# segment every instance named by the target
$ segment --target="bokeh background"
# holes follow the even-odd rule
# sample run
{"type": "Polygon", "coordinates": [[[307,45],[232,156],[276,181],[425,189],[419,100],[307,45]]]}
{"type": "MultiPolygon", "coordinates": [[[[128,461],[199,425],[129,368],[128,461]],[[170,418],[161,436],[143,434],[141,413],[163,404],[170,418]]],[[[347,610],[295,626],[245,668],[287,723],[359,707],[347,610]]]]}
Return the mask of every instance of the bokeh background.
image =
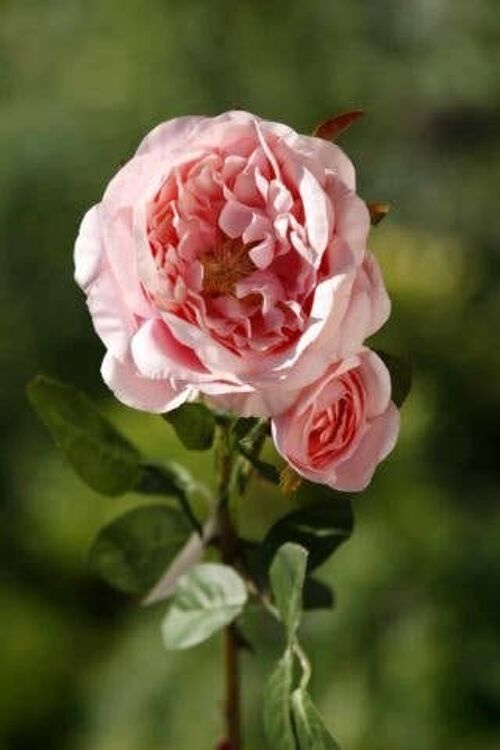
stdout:
{"type": "MultiPolygon", "coordinates": [[[[103,408],[149,455],[182,457],[182,451],[164,421],[113,404],[98,377],[102,348],[92,331],[82,297],[72,282],[72,245],[80,218],[145,132],[161,120],[187,113],[216,113],[232,107],[246,108],[306,132],[327,115],[361,105],[369,115],[341,139],[358,166],[360,190],[365,199],[393,201],[392,214],[372,235],[394,302],[394,315],[378,342],[414,360],[415,388],[404,410],[400,445],[356,504],[357,532],[321,572],[336,588],[337,610],[309,616],[303,639],[315,665],[312,690],[343,750],[498,750],[500,746],[500,254],[500,7],[497,0],[376,0],[0,0],[0,422],[1,512],[0,523],[0,750],[212,750],[219,735],[219,640],[183,654],[166,654],[158,631],[164,607],[144,610],[91,577],[86,568],[86,551],[98,527],[141,499],[133,496],[111,500],[96,496],[74,477],[27,406],[23,386],[38,370],[74,382],[101,399],[103,408]]],[[[248,622],[258,656],[245,655],[245,709],[249,750],[264,747],[259,710],[262,682],[280,640],[266,621],[248,622]]],[[[240,517],[258,535],[279,511],[269,488],[255,486],[240,517]]],[[[210,456],[202,456],[195,470],[210,466],[210,456]]]]}

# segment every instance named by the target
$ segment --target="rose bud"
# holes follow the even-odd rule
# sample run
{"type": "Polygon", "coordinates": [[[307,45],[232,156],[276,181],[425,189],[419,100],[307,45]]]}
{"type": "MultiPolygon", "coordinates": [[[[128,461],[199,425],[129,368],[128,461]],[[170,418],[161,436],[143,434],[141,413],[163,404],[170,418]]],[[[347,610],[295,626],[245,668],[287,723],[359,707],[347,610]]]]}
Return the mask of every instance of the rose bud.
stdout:
{"type": "Polygon", "coordinates": [[[301,390],[292,406],[284,413],[272,420],[272,433],[277,449],[297,473],[316,483],[323,483],[337,490],[362,491],[370,482],[376,467],[395,446],[399,430],[399,413],[391,399],[391,380],[386,366],[374,352],[364,349],[359,353],[333,365],[314,383],[301,390]]]}

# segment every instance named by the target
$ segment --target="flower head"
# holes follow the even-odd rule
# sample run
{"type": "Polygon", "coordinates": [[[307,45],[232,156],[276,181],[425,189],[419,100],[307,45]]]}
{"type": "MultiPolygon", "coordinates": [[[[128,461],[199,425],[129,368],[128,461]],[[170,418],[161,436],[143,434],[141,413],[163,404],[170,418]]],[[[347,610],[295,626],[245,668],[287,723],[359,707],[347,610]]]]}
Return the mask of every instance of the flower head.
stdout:
{"type": "Polygon", "coordinates": [[[160,412],[172,409],[196,393],[203,393],[224,407],[237,408],[242,414],[274,415],[291,405],[295,391],[318,378],[332,362],[358,351],[365,338],[381,326],[389,314],[389,303],[378,268],[366,247],[370,219],[366,204],[356,195],[354,167],[338,146],[318,138],[299,135],[285,125],[266,121],[246,112],[229,112],[214,118],[184,117],[161,124],[144,139],[134,156],[110,182],[101,202],[85,215],[75,247],[76,279],[85,292],[95,327],[107,349],[101,373],[119,399],[137,408],[160,412]]]}

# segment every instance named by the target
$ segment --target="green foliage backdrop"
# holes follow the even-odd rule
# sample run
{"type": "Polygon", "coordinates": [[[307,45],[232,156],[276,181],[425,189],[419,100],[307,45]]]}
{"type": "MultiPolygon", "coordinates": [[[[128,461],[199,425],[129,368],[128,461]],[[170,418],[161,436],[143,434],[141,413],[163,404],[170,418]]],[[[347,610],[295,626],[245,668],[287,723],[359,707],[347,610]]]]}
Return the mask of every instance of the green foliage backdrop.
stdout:
{"type": "MultiPolygon", "coordinates": [[[[394,315],[376,346],[408,354],[414,361],[415,385],[404,411],[401,444],[357,504],[356,534],[319,573],[336,588],[336,611],[310,615],[301,637],[316,667],[311,690],[340,743],[347,750],[495,750],[500,745],[500,606],[500,477],[498,456],[500,413],[500,212],[497,207],[500,172],[500,9],[496,0],[457,3],[450,0],[240,0],[0,0],[0,424],[0,750],[148,750],[212,748],[218,735],[219,646],[216,640],[181,655],[164,651],[159,631],[164,609],[141,610],[90,575],[85,561],[89,543],[103,523],[145,501],[136,496],[103,499],[85,488],[61,459],[26,404],[23,385],[40,369],[89,390],[126,434],[148,455],[178,459],[186,454],[166,421],[113,405],[98,376],[101,349],[72,278],[72,244],[80,218],[143,134],[160,120],[186,113],[216,113],[237,105],[309,132],[318,121],[339,110],[362,106],[369,112],[341,141],[360,167],[360,191],[367,200],[392,200],[393,212],[372,235],[394,302],[394,315]]],[[[266,658],[245,657],[245,708],[249,750],[263,747],[259,705],[263,680],[282,647],[282,635],[271,621],[248,617],[246,631],[266,658]]],[[[238,516],[249,537],[261,535],[286,507],[267,485],[256,482],[238,516]]],[[[192,470],[211,477],[211,456],[202,452],[192,470]]]]}

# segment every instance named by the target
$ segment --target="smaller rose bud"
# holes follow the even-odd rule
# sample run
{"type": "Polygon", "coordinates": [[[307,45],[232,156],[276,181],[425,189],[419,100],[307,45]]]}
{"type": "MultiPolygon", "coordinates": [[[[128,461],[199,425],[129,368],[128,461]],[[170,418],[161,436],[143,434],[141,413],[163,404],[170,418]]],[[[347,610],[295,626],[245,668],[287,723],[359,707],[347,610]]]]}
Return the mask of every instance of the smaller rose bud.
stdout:
{"type": "Polygon", "coordinates": [[[399,432],[399,413],[391,399],[391,380],[389,371],[382,360],[372,351],[363,348],[357,355],[333,364],[318,380],[301,390],[290,410],[272,419],[272,434],[277,450],[298,474],[313,482],[327,485],[336,490],[354,492],[364,490],[371,480],[376,467],[393,449],[399,432]]]}

